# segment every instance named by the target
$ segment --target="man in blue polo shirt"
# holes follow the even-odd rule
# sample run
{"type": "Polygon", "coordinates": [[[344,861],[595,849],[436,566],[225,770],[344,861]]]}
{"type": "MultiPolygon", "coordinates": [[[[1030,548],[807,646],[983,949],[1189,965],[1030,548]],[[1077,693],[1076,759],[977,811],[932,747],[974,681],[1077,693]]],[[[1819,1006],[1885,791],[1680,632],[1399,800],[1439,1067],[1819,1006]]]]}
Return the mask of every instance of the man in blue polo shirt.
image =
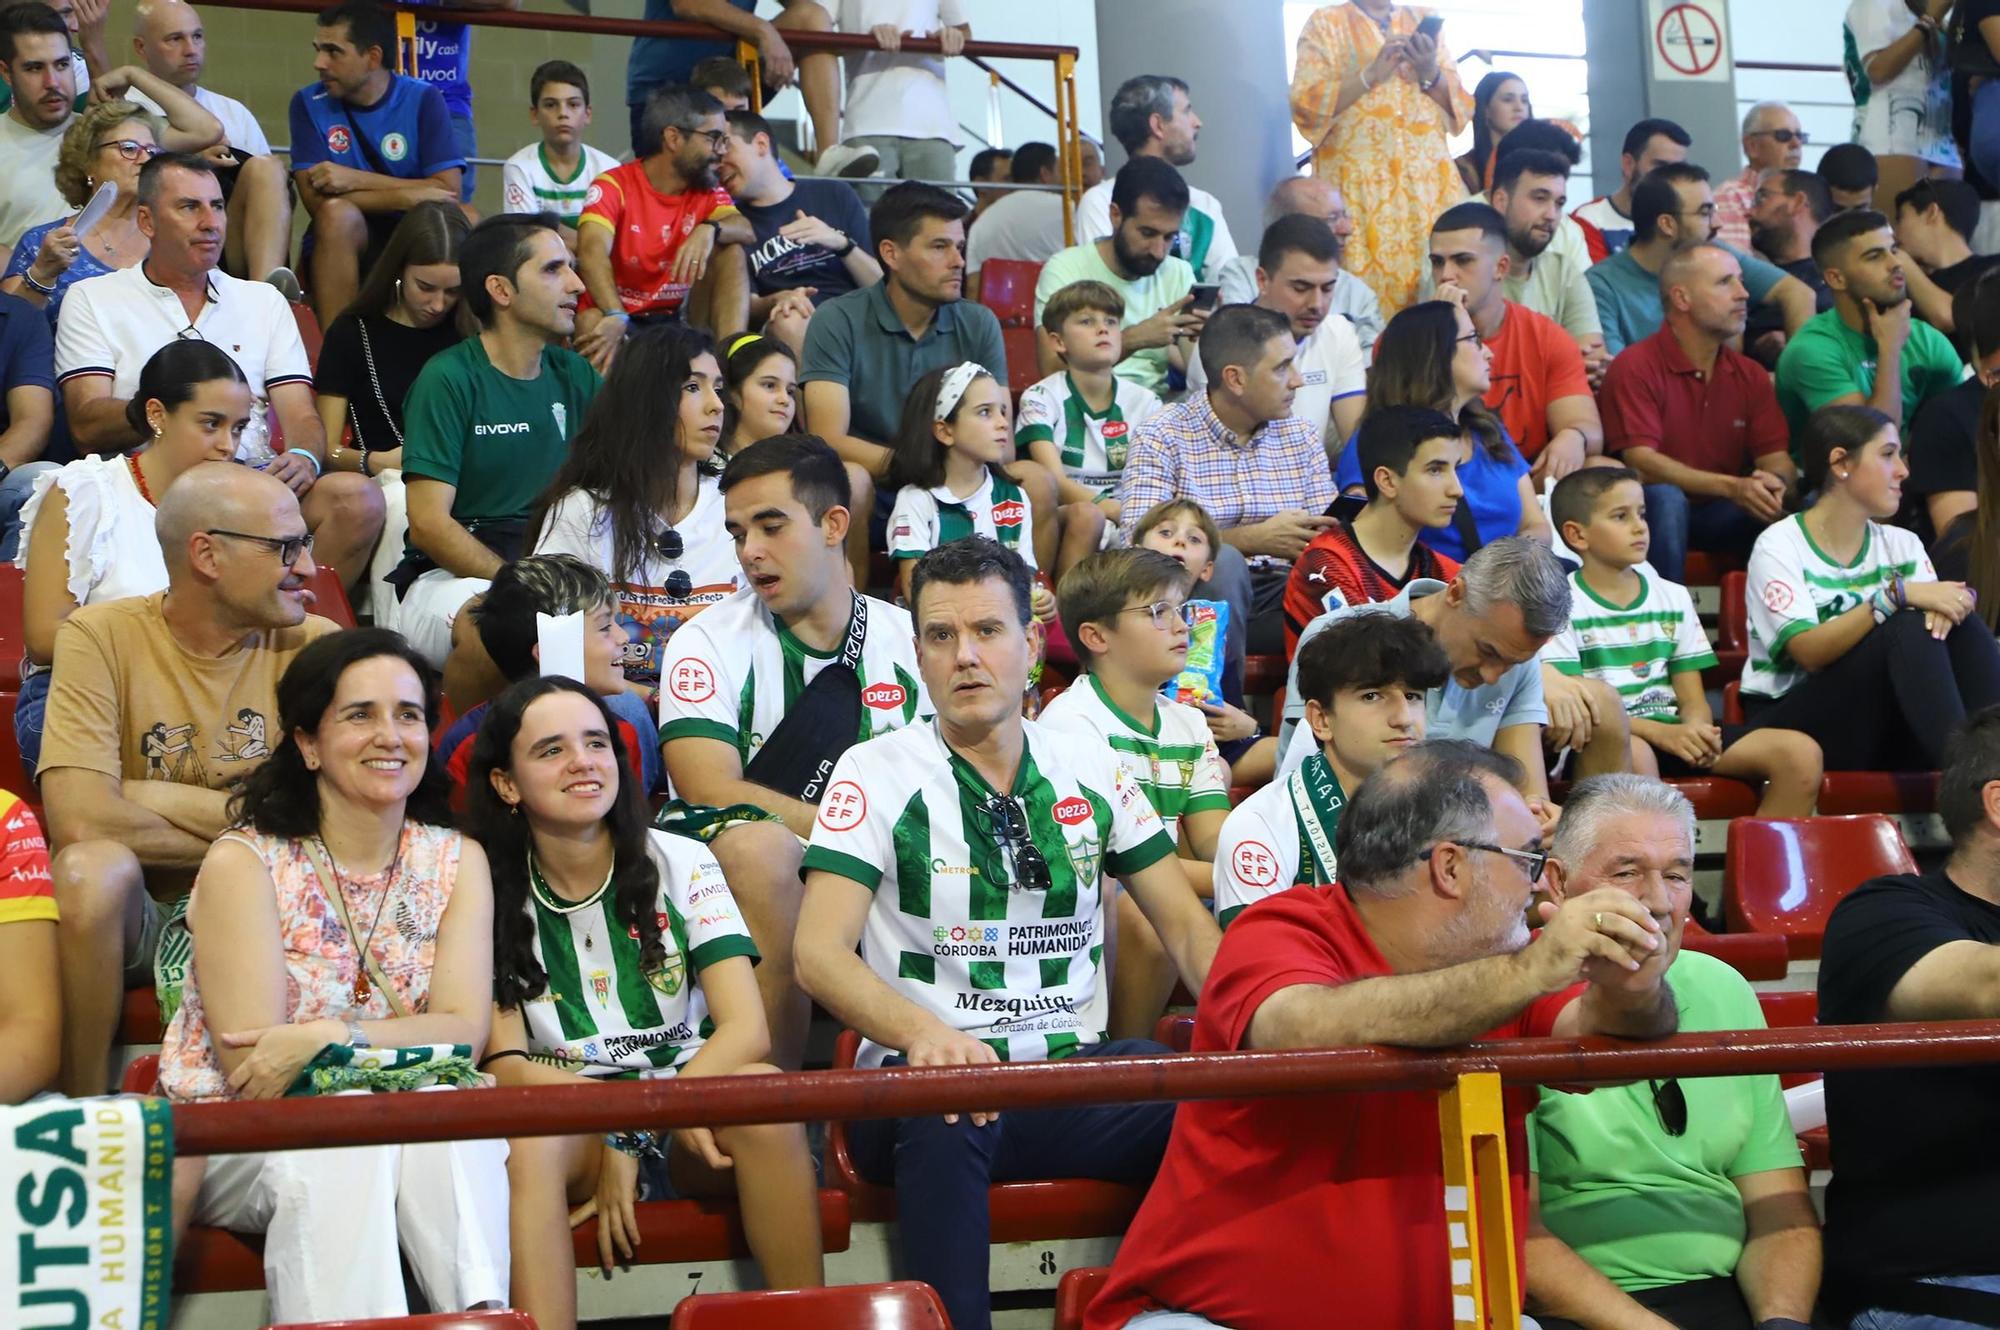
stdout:
{"type": "Polygon", "coordinates": [[[364,262],[373,258],[408,208],[430,200],[458,201],[465,159],[458,150],[449,110],[437,88],[391,72],[397,37],[392,15],[366,0],[347,0],[319,13],[314,39],[316,83],[294,93],[289,113],[294,181],[312,221],[311,257],[315,311],[326,325],[355,298],[364,262]]]}

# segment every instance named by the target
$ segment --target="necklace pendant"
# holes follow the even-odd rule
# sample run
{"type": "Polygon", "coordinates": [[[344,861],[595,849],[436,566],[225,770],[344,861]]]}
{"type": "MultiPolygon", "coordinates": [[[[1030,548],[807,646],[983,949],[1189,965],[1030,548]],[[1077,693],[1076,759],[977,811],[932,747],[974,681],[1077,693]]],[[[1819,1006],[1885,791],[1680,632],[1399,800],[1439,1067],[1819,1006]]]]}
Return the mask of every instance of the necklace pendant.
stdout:
{"type": "Polygon", "coordinates": [[[594,934],[590,933],[586,933],[585,942],[586,951],[590,951],[594,949],[594,934]]]}
{"type": "Polygon", "coordinates": [[[365,1006],[372,994],[372,987],[365,970],[357,974],[352,991],[352,996],[354,1004],[357,1008],[365,1006]]]}

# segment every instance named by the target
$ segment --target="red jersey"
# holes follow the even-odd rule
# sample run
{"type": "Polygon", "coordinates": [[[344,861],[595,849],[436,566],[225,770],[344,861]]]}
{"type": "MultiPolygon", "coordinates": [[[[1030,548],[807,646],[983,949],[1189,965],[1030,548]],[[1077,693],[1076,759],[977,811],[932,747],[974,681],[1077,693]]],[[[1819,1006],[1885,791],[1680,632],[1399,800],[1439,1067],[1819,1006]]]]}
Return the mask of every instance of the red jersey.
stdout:
{"type": "MultiPolygon", "coordinates": [[[[1116,1330],[1147,1309],[1181,1309],[1237,1330],[1278,1330],[1337,1323],[1345,1330],[1410,1330],[1452,1325],[1454,1311],[1436,1094],[1427,1091],[1187,1102],[1180,1106],[1161,1169],[1120,1248],[1106,1286],[1087,1311],[1086,1330],[1116,1330]]],[[[1243,1048],[1254,1013],[1271,994],[1296,985],[1336,985],[1391,973],[1342,888],[1296,887],[1241,914],[1224,935],[1198,1006],[1192,1047],[1196,1053],[1243,1048]]],[[[1532,1088],[1504,1092],[1518,1269],[1526,1226],[1526,1116],[1536,1100],[1532,1088]]],[[[1535,1037],[1550,1034],[1557,1015],[1580,989],[1544,997],[1485,1038],[1535,1037]]]]}
{"type": "MultiPolygon", "coordinates": [[[[672,281],[671,274],[677,251],[694,229],[712,217],[733,215],[738,211],[730,195],[718,187],[666,195],[657,190],[646,176],[642,160],[633,160],[597,177],[588,188],[578,226],[601,225],[612,234],[611,267],[620,300],[627,312],[635,315],[672,314],[686,301],[690,284],[672,281]]],[[[586,291],[578,308],[595,307],[586,291]]]]}
{"type": "Polygon", "coordinates": [[[37,920],[56,921],[59,916],[53,894],[48,849],[40,826],[32,810],[13,793],[0,790],[0,925],[37,920]]]}
{"type": "Polygon", "coordinates": [[[1525,460],[1533,461],[1551,437],[1547,408],[1552,401],[1574,396],[1589,397],[1592,393],[1579,345],[1561,325],[1542,314],[1510,301],[1498,334],[1484,343],[1492,355],[1489,387],[1482,400],[1499,418],[1525,460]]]}
{"type": "Polygon", "coordinates": [[[1319,534],[1307,545],[1288,576],[1283,599],[1287,658],[1296,655],[1298,640],[1312,620],[1332,609],[1393,599],[1414,577],[1449,581],[1459,571],[1459,563],[1426,547],[1420,540],[1413,548],[1406,575],[1399,581],[1371,559],[1362,548],[1349,522],[1345,521],[1319,534]]]}

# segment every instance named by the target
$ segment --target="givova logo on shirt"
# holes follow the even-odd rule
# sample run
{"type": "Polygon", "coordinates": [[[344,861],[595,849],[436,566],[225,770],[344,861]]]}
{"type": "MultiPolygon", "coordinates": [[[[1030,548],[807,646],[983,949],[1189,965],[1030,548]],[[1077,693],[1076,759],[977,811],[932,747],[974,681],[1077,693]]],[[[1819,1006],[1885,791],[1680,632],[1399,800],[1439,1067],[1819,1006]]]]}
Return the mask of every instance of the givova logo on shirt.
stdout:
{"type": "Polygon", "coordinates": [[[473,431],[476,437],[483,436],[495,436],[525,434],[530,432],[532,427],[529,423],[517,421],[491,424],[475,424],[473,431]]]}

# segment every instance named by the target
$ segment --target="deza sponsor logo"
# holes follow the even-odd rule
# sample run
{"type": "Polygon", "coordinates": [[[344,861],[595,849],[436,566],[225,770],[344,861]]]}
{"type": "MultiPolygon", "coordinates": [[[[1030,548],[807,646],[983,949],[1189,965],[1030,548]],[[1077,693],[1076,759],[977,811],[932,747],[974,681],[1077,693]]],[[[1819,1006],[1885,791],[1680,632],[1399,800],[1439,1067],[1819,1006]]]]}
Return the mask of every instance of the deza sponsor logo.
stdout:
{"type": "Polygon", "coordinates": [[[1004,500],[994,504],[992,508],[992,518],[995,528],[1017,528],[1023,525],[1027,517],[1027,505],[1019,500],[1004,500]]]}
{"type": "Polygon", "coordinates": [[[1057,802],[1051,810],[1054,819],[1065,826],[1077,826],[1093,817],[1094,807],[1088,799],[1077,795],[1073,795],[1057,802]]]}
{"type": "Polygon", "coordinates": [[[883,682],[871,685],[862,692],[862,699],[867,706],[880,710],[893,710],[903,706],[907,697],[907,691],[901,684],[883,682]]]}

